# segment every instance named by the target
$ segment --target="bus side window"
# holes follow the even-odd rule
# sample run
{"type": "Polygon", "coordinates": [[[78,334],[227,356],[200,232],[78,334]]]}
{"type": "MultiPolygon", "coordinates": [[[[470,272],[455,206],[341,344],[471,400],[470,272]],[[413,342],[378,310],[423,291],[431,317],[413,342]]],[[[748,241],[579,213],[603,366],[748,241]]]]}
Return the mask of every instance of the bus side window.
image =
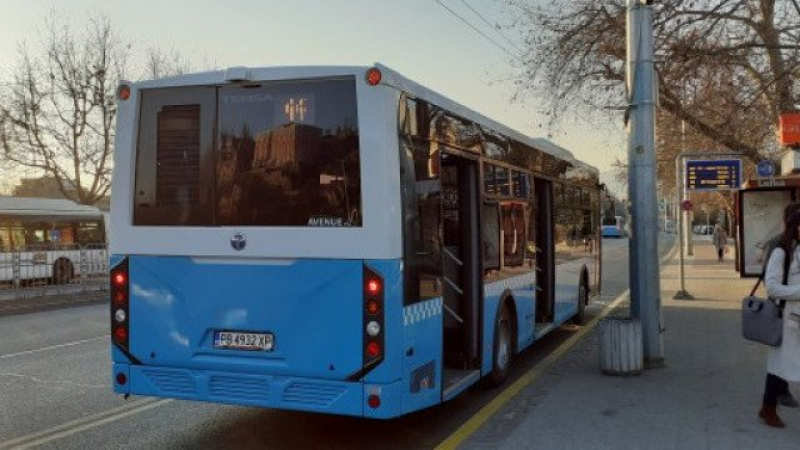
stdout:
{"type": "Polygon", "coordinates": [[[500,210],[499,203],[495,202],[487,202],[483,204],[482,225],[482,236],[484,260],[484,271],[500,270],[500,210]]]}
{"type": "Polygon", "coordinates": [[[524,212],[525,210],[525,205],[518,202],[515,202],[503,205],[502,210],[503,224],[503,264],[505,266],[522,266],[524,258],[524,248],[526,240],[526,232],[524,212]]]}
{"type": "Polygon", "coordinates": [[[429,141],[430,110],[424,102],[407,99],[401,105],[399,118],[401,175],[403,210],[405,301],[406,305],[441,296],[442,292],[441,278],[442,272],[442,221],[441,212],[442,204],[441,183],[439,177],[439,153],[429,141]]]}

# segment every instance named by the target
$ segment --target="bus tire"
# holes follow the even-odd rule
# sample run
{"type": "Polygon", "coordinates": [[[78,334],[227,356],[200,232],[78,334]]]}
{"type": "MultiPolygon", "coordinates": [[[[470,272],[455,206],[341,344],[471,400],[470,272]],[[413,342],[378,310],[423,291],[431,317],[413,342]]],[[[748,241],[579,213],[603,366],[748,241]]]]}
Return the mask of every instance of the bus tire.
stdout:
{"type": "Polygon", "coordinates": [[[74,277],[74,267],[72,263],[69,259],[63,258],[59,258],[54,262],[53,269],[53,284],[67,284],[71,282],[74,277]]]}
{"type": "Polygon", "coordinates": [[[576,325],[582,325],[586,322],[586,317],[585,308],[589,300],[589,292],[586,274],[584,272],[581,277],[579,288],[578,306],[578,310],[572,319],[572,323],[576,325]]]}
{"type": "Polygon", "coordinates": [[[492,370],[488,378],[490,386],[496,387],[504,384],[508,377],[513,357],[513,334],[510,314],[507,306],[502,306],[495,320],[492,360],[492,370]]]}

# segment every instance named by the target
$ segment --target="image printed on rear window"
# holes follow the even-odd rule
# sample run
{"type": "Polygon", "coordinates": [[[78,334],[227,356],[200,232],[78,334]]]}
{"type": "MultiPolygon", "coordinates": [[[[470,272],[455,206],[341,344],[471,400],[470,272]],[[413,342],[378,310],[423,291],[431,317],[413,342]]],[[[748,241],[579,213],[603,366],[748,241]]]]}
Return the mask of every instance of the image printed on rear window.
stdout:
{"type": "Polygon", "coordinates": [[[325,80],[316,81],[273,83],[255,87],[222,87],[219,92],[219,110],[216,199],[216,223],[221,225],[340,227],[356,227],[362,225],[358,136],[354,80],[325,80]]]}

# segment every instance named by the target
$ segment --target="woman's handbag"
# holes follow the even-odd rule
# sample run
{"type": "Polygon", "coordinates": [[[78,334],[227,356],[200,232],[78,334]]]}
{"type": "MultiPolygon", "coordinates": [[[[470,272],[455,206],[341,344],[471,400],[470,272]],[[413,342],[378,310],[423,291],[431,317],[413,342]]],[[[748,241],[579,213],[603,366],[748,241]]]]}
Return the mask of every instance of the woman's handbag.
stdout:
{"type": "Polygon", "coordinates": [[[742,299],[742,330],[744,338],[750,340],[771,346],[780,346],[782,341],[783,321],[783,305],[784,301],[780,301],[781,305],[777,304],[773,299],[764,299],[751,295],[742,299]]]}
{"type": "MultiPolygon", "coordinates": [[[[744,338],[770,346],[780,346],[782,341],[784,299],[777,302],[770,298],[764,299],[754,296],[764,277],[763,272],[750,294],[742,300],[742,330],[744,338]]],[[[789,264],[784,263],[783,285],[787,285],[788,280],[789,265],[792,259],[787,257],[785,259],[789,264]]]]}

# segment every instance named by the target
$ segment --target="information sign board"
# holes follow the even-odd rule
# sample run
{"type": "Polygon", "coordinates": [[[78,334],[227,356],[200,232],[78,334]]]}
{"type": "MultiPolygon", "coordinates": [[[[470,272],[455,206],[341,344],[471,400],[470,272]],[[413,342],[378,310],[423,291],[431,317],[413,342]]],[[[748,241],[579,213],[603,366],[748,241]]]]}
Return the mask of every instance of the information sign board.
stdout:
{"type": "Polygon", "coordinates": [[[741,185],[741,160],[736,159],[734,160],[686,160],[686,178],[685,183],[687,190],[722,190],[739,189],[741,185]]]}

